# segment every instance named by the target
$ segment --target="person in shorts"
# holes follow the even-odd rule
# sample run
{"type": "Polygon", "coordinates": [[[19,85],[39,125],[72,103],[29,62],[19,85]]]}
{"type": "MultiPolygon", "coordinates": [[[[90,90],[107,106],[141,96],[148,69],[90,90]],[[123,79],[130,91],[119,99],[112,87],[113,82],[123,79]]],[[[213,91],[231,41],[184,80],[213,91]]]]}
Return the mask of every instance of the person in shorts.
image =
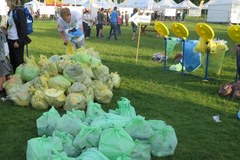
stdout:
{"type": "Polygon", "coordinates": [[[103,38],[104,37],[103,34],[103,26],[105,22],[104,13],[103,15],[104,10],[102,7],[98,13],[97,18],[97,25],[98,31],[97,38],[103,38]]]}
{"type": "MultiPolygon", "coordinates": [[[[137,25],[135,23],[131,22],[132,30],[132,40],[136,39],[135,38],[136,33],[137,29],[137,25]]],[[[131,17],[135,15],[136,14],[138,14],[138,10],[139,9],[135,8],[133,10],[133,14],[132,12],[131,17]]]]}
{"type": "Polygon", "coordinates": [[[60,11],[60,16],[58,20],[58,30],[60,34],[61,39],[63,40],[63,44],[66,45],[69,40],[73,46],[75,49],[75,50],[81,47],[84,47],[85,45],[84,35],[83,28],[82,19],[80,15],[77,11],[70,11],[70,9],[68,8],[62,8],[60,11]]]}
{"type": "MultiPolygon", "coordinates": [[[[0,28],[0,97],[2,97],[6,96],[6,94],[3,88],[3,85],[6,80],[6,76],[8,76],[11,72],[11,65],[9,61],[6,56],[8,56],[5,54],[8,54],[6,50],[8,49],[9,51],[9,49],[5,47],[8,47],[6,37],[5,33],[8,31],[5,31],[1,26],[0,28]],[[7,46],[5,46],[6,44],[7,46]]],[[[0,24],[2,19],[1,15],[0,14],[0,24]]]]}

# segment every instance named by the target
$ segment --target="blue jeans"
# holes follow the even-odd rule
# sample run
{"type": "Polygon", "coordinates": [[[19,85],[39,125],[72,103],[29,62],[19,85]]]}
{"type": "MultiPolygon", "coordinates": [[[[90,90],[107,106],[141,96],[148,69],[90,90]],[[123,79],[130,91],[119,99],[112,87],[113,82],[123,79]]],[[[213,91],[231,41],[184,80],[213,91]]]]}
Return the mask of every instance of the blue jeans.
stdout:
{"type": "Polygon", "coordinates": [[[108,38],[110,39],[114,34],[115,41],[116,39],[117,41],[117,29],[118,25],[117,22],[112,22],[111,25],[111,29],[113,30],[110,34],[108,38]]]}

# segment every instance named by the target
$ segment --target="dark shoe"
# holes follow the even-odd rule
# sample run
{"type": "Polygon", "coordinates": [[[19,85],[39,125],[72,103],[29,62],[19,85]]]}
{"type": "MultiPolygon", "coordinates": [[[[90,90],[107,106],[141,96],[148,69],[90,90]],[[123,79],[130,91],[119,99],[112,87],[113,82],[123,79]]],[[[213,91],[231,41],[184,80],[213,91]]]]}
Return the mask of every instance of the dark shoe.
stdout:
{"type": "Polygon", "coordinates": [[[0,93],[0,98],[5,97],[7,96],[6,92],[3,90],[1,90],[0,93]]]}
{"type": "Polygon", "coordinates": [[[116,41],[119,39],[115,38],[116,41]]]}
{"type": "Polygon", "coordinates": [[[110,37],[107,37],[107,40],[110,40],[110,37]]]}

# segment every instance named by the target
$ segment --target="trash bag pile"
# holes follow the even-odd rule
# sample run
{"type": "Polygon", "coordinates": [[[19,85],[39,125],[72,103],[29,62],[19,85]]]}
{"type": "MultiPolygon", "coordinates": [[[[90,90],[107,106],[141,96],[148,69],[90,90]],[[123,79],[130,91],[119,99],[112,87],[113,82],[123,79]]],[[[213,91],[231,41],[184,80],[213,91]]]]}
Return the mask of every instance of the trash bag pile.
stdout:
{"type": "Polygon", "coordinates": [[[117,72],[111,74],[108,67],[102,63],[98,53],[91,48],[87,49],[82,48],[77,50],[75,54],[58,55],[54,55],[49,58],[42,55],[36,61],[34,57],[27,58],[26,63],[21,65],[17,68],[15,73],[8,81],[4,83],[4,87],[9,98],[16,104],[22,106],[31,106],[36,109],[46,109],[50,106],[54,106],[57,108],[62,107],[66,110],[79,109],[83,109],[86,107],[87,103],[94,100],[100,103],[108,103],[111,101],[113,94],[112,92],[113,88],[119,88],[121,80],[117,72]]]}
{"type": "Polygon", "coordinates": [[[132,106],[127,98],[122,97],[121,100],[117,101],[117,108],[108,112],[104,111],[99,103],[90,102],[87,104],[86,111],[73,109],[67,112],[61,116],[55,108],[53,107],[37,119],[36,123],[39,137],[28,140],[26,154],[27,160],[47,160],[45,159],[56,160],[62,159],[67,160],[151,160],[151,155],[159,157],[163,157],[173,155],[178,142],[174,129],[161,120],[145,120],[145,118],[136,114],[135,108],[132,106]]]}

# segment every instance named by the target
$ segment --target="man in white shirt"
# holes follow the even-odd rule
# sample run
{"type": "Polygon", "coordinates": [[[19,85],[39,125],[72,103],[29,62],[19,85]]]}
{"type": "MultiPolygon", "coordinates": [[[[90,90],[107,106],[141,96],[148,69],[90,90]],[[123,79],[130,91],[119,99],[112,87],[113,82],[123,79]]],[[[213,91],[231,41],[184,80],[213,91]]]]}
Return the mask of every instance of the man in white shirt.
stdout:
{"type": "Polygon", "coordinates": [[[71,13],[69,8],[62,8],[60,11],[60,16],[58,20],[58,30],[62,39],[64,43],[64,45],[67,45],[67,42],[70,41],[75,49],[77,49],[85,45],[84,34],[83,30],[82,21],[81,17],[79,13],[75,11],[71,11],[71,13]]]}

